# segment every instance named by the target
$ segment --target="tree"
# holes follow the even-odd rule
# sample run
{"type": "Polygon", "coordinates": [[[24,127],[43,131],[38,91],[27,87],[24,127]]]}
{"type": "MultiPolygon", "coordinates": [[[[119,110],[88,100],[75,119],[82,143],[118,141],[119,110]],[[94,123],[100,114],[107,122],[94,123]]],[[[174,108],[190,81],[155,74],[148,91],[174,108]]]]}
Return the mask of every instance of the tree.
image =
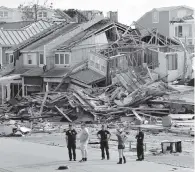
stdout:
{"type": "Polygon", "coordinates": [[[37,0],[37,2],[36,3],[32,2],[29,3],[25,5],[26,4],[20,4],[18,7],[18,8],[22,13],[22,19],[26,21],[30,21],[32,20],[37,21],[38,11],[42,9],[49,8],[52,8],[53,4],[51,3],[49,6],[48,8],[48,1],[49,0],[45,0],[43,5],[41,5],[39,4],[39,0],[37,0]]]}

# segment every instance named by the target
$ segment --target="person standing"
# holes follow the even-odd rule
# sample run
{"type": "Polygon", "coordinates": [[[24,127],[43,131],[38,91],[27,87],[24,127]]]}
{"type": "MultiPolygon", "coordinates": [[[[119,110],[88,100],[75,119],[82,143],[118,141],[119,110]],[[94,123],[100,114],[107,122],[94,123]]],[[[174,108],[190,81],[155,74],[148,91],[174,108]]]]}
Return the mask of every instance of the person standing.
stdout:
{"type": "Polygon", "coordinates": [[[82,159],[78,162],[82,162],[87,161],[87,147],[89,139],[89,133],[88,129],[87,129],[85,124],[82,124],[81,126],[80,141],[80,146],[82,157],[82,159]]]}
{"type": "Polygon", "coordinates": [[[69,124],[69,128],[66,132],[66,141],[69,154],[69,160],[72,161],[72,155],[73,153],[73,158],[75,162],[76,160],[76,137],[77,133],[75,129],[74,129],[72,124],[69,124]]]}
{"type": "Polygon", "coordinates": [[[108,140],[110,139],[111,135],[109,131],[107,129],[106,131],[106,126],[104,125],[102,125],[102,130],[98,131],[97,136],[100,140],[100,146],[102,158],[103,161],[105,158],[105,150],[106,152],[107,160],[111,159],[110,158],[109,153],[109,149],[108,140]]]}
{"type": "Polygon", "coordinates": [[[122,164],[122,159],[124,162],[125,163],[126,163],[126,159],[124,155],[125,143],[125,142],[127,138],[127,137],[123,131],[122,129],[117,129],[117,133],[116,134],[118,141],[118,146],[119,158],[119,162],[116,164],[122,164]]]}
{"type": "Polygon", "coordinates": [[[141,130],[140,126],[138,129],[138,134],[136,135],[137,143],[137,155],[138,159],[135,161],[140,161],[144,160],[144,150],[143,146],[144,134],[141,130]]]}

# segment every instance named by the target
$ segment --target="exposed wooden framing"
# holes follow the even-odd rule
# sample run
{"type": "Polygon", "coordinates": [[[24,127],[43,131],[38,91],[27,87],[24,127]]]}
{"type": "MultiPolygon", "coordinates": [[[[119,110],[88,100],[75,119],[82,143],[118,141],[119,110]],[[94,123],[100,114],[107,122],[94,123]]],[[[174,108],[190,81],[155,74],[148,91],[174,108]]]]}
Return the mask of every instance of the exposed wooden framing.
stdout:
{"type": "Polygon", "coordinates": [[[55,107],[58,111],[58,113],[59,111],[61,115],[62,114],[69,122],[73,122],[72,121],[67,115],[63,113],[63,111],[56,106],[55,107]]]}
{"type": "Polygon", "coordinates": [[[42,111],[43,113],[43,108],[47,98],[48,94],[48,92],[45,92],[44,98],[42,103],[41,106],[39,114],[41,117],[42,111]]]}

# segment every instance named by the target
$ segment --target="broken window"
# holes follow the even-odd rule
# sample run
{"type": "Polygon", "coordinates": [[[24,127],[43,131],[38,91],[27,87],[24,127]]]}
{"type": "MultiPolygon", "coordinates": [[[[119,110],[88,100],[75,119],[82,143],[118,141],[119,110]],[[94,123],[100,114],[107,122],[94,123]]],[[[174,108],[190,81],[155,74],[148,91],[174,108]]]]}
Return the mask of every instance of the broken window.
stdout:
{"type": "Polygon", "coordinates": [[[154,69],[158,67],[159,67],[158,52],[147,49],[144,54],[144,63],[148,63],[147,64],[150,69],[154,69]]]}
{"type": "Polygon", "coordinates": [[[178,66],[178,59],[177,54],[169,54],[167,55],[168,65],[168,70],[177,70],[178,66]]]}

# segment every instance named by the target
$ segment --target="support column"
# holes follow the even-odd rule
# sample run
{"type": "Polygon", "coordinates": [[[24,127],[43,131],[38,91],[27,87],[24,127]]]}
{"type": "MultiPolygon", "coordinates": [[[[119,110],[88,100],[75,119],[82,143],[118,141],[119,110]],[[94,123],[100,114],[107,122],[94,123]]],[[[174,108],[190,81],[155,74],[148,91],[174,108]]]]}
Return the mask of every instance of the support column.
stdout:
{"type": "Polygon", "coordinates": [[[26,96],[25,95],[25,91],[24,82],[24,77],[22,77],[22,97],[26,96]]]}
{"type": "Polygon", "coordinates": [[[11,94],[10,83],[6,85],[7,94],[6,99],[8,102],[10,100],[11,96],[11,94]]]}
{"type": "Polygon", "coordinates": [[[1,84],[2,94],[2,98],[1,96],[2,102],[3,105],[4,103],[4,86],[5,85],[1,84]]]}

